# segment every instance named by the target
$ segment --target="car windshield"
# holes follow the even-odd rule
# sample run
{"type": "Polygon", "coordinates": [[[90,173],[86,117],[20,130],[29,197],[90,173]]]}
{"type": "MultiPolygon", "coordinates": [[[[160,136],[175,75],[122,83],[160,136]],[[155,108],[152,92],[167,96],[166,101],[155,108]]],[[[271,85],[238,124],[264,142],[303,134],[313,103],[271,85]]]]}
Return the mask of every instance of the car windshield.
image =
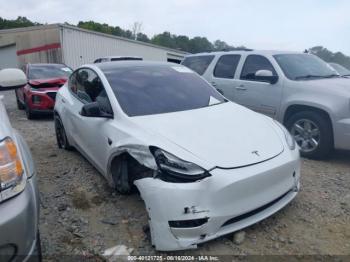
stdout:
{"type": "Polygon", "coordinates": [[[330,63],[331,66],[342,76],[350,76],[350,70],[349,70],[346,68],[338,64],[334,63],[330,63]]]}
{"type": "Polygon", "coordinates": [[[61,78],[68,78],[72,72],[72,70],[68,67],[64,65],[58,64],[53,64],[51,65],[31,65],[29,66],[28,77],[30,80],[40,79],[61,78]]]}
{"type": "Polygon", "coordinates": [[[280,54],[278,55],[274,55],[274,57],[286,76],[288,78],[292,80],[304,80],[308,79],[308,80],[324,78],[339,77],[338,73],[330,66],[325,62],[319,58],[313,55],[309,54],[280,54]]]}
{"type": "Polygon", "coordinates": [[[102,69],[112,88],[120,105],[125,113],[129,116],[139,116],[166,113],[196,109],[222,103],[227,101],[219,93],[204,80],[188,68],[181,66],[136,66],[132,67],[125,67],[102,69]]]}

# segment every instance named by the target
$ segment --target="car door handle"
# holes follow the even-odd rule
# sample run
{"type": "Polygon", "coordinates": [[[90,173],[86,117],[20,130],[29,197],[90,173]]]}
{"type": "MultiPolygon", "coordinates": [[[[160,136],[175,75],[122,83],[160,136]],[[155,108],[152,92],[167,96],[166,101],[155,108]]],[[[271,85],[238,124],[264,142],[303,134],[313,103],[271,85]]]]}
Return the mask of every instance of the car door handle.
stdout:
{"type": "Polygon", "coordinates": [[[214,82],[211,82],[212,86],[216,87],[218,85],[214,82]]]}
{"type": "Polygon", "coordinates": [[[240,85],[236,87],[235,86],[236,90],[239,90],[244,91],[248,89],[243,85],[240,85]]]}

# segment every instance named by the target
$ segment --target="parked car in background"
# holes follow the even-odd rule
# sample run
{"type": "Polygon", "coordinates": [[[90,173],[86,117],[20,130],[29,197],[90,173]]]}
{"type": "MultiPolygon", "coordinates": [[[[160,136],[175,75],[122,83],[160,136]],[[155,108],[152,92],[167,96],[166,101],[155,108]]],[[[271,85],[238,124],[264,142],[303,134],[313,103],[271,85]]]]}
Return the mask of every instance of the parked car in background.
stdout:
{"type": "MultiPolygon", "coordinates": [[[[29,257],[39,261],[41,260],[41,253],[38,221],[39,223],[39,197],[37,183],[36,172],[29,148],[20,134],[12,128],[10,123],[1,96],[0,98],[0,197],[0,261],[26,261],[29,257]]],[[[0,71],[0,91],[8,90],[21,87],[26,84],[26,77],[22,71],[18,69],[4,69],[0,71]]]]}
{"type": "Polygon", "coordinates": [[[343,77],[350,78],[350,70],[339,64],[335,63],[329,63],[330,66],[334,69],[343,77]]]}
{"type": "Polygon", "coordinates": [[[105,63],[83,66],[74,71],[69,80],[58,92],[55,108],[55,124],[58,147],[67,149],[76,148],[103,174],[112,186],[122,193],[129,193],[135,184],[139,190],[148,210],[152,242],[158,250],[178,250],[195,248],[199,244],[251,225],[273,214],[285,206],[296,196],[299,189],[300,164],[299,153],[294,140],[287,130],[278,122],[227,100],[202,78],[184,66],[168,63],[147,62],[133,61],[134,62],[105,63]]]}
{"type": "Polygon", "coordinates": [[[52,113],[54,106],[57,91],[67,80],[72,71],[70,68],[63,64],[27,64],[23,69],[27,77],[27,84],[23,87],[16,90],[16,95],[18,108],[21,110],[25,109],[26,113],[28,119],[32,119],[35,115],[52,113]]]}
{"type": "Polygon", "coordinates": [[[132,56],[108,56],[100,58],[99,58],[94,61],[94,63],[110,62],[117,61],[142,61],[143,59],[142,57],[132,56]]]}
{"type": "Polygon", "coordinates": [[[242,51],[218,52],[197,54],[187,56],[182,63],[202,76],[227,98],[237,103],[276,119],[285,125],[294,137],[299,146],[303,156],[313,158],[322,158],[327,156],[333,148],[350,150],[350,111],[349,107],[350,91],[350,82],[337,74],[329,65],[319,58],[311,54],[287,52],[246,50],[242,51]]]}

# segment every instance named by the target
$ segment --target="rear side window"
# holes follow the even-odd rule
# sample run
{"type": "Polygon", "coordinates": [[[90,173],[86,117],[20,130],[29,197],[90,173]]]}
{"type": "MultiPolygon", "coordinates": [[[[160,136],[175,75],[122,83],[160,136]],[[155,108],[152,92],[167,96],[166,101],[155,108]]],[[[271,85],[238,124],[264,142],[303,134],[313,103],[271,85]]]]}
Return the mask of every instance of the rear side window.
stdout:
{"type": "Polygon", "coordinates": [[[245,80],[256,81],[260,81],[255,79],[255,73],[260,70],[268,70],[272,72],[275,77],[277,74],[274,68],[270,62],[266,57],[259,55],[249,55],[246,59],[245,63],[243,67],[240,79],[245,80]]]}
{"type": "Polygon", "coordinates": [[[182,65],[186,66],[194,71],[200,75],[203,75],[206,70],[214,58],[214,56],[212,55],[209,55],[205,56],[198,56],[188,57],[183,60],[182,65]]]}
{"type": "Polygon", "coordinates": [[[214,70],[214,76],[218,78],[224,78],[233,79],[241,56],[239,55],[222,55],[218,61],[214,70]]]}

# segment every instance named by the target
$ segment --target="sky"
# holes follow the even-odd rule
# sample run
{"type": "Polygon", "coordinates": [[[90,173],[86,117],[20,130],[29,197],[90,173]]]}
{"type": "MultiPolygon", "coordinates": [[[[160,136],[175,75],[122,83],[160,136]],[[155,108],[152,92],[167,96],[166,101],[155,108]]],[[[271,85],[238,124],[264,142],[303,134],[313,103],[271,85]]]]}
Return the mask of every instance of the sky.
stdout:
{"type": "Polygon", "coordinates": [[[321,45],[334,52],[338,50],[350,56],[350,1],[346,0],[249,0],[59,0],[0,0],[0,16],[7,19],[14,19],[18,16],[24,16],[33,21],[44,23],[60,23],[67,22],[75,25],[80,21],[86,21],[90,20],[115,26],[119,26],[124,29],[131,29],[134,22],[142,22],[142,32],[151,37],[156,34],[166,31],[179,35],[186,35],[190,37],[199,36],[207,37],[211,41],[222,40],[234,46],[244,46],[255,49],[300,51],[314,46],[321,45]]]}

